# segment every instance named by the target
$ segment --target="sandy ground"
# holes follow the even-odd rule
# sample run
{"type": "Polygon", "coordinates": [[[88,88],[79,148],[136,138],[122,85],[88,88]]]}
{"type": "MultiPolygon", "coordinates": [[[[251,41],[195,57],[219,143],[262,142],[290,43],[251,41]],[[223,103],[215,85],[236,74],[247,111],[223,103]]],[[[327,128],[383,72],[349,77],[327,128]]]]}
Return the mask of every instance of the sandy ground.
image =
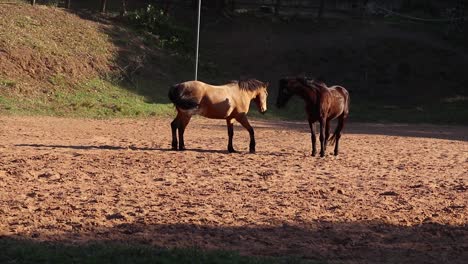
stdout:
{"type": "Polygon", "coordinates": [[[226,153],[227,131],[223,120],[194,119],[186,131],[186,152],[170,151],[170,119],[124,120],[94,120],[18,117],[0,117],[0,237],[23,238],[35,241],[64,241],[74,243],[86,243],[90,241],[129,241],[168,247],[191,247],[237,250],[246,255],[298,255],[306,258],[326,260],[330,263],[464,263],[468,258],[468,128],[418,125],[349,124],[342,139],[341,156],[333,157],[329,147],[326,158],[310,157],[310,136],[305,123],[255,121],[257,154],[248,154],[248,133],[239,126],[235,126],[234,145],[241,153],[231,154],[226,153]]]}

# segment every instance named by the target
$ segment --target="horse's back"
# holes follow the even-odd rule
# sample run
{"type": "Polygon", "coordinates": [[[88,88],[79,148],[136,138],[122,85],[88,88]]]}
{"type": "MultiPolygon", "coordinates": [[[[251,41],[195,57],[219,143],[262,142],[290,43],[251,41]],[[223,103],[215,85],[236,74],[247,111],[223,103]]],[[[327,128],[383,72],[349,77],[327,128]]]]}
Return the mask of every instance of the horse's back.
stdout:
{"type": "Polygon", "coordinates": [[[349,93],[344,87],[340,86],[331,86],[333,87],[329,87],[329,90],[333,96],[333,100],[336,108],[337,108],[341,109],[336,111],[340,113],[339,114],[343,113],[348,116],[349,110],[349,93]]]}
{"type": "Polygon", "coordinates": [[[203,82],[199,81],[188,81],[177,84],[177,85],[183,87],[183,89],[187,92],[193,92],[200,91],[198,92],[204,91],[207,84],[203,82]]]}
{"type": "Polygon", "coordinates": [[[183,91],[181,93],[183,98],[189,98],[193,101],[197,102],[197,107],[196,111],[191,111],[190,115],[197,114],[210,118],[220,119],[225,118],[232,113],[235,104],[232,98],[232,87],[225,85],[216,86],[199,81],[189,81],[177,84],[183,91]]]}

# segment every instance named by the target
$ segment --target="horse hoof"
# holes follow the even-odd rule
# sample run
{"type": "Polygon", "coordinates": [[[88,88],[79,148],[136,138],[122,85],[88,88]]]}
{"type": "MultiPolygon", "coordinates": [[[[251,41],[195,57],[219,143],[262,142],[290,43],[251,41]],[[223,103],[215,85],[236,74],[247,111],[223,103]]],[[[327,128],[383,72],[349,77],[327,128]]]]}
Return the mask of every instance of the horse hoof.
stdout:
{"type": "Polygon", "coordinates": [[[322,153],[321,152],[320,157],[324,158],[322,157],[325,157],[325,155],[326,154],[322,153]]]}
{"type": "Polygon", "coordinates": [[[184,147],[179,147],[179,149],[177,150],[181,151],[185,151],[187,149],[184,147]]]}
{"type": "Polygon", "coordinates": [[[312,152],[311,156],[312,155],[314,158],[316,156],[316,152],[312,152]]]}
{"type": "Polygon", "coordinates": [[[256,152],[257,151],[253,150],[248,151],[253,154],[256,153],[256,152]]]}
{"type": "Polygon", "coordinates": [[[228,152],[231,153],[237,153],[237,151],[233,149],[228,149],[228,152]]]}

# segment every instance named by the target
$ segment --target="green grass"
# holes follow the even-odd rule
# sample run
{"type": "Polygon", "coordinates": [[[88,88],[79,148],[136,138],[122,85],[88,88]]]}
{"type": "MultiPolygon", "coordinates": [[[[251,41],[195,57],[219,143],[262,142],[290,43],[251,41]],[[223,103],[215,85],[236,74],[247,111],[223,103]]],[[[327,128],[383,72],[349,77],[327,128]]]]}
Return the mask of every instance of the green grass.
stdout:
{"type": "Polygon", "coordinates": [[[65,89],[66,83],[60,76],[52,77],[50,82],[59,88],[48,94],[38,95],[27,97],[21,94],[21,98],[13,96],[0,96],[0,113],[18,115],[37,115],[60,116],[75,117],[98,118],[123,117],[135,117],[160,116],[172,115],[173,111],[173,106],[168,102],[162,100],[158,102],[145,96],[136,94],[128,90],[124,87],[117,85],[112,82],[99,79],[93,79],[84,83],[76,85],[76,87],[65,89]]]}
{"type": "MultiPolygon", "coordinates": [[[[21,115],[40,115],[70,117],[99,118],[131,117],[165,116],[174,116],[174,108],[166,96],[167,83],[156,84],[142,80],[137,82],[137,87],[125,87],[114,82],[98,79],[94,79],[78,85],[72,89],[63,87],[68,84],[59,76],[51,77],[51,83],[60,88],[50,94],[28,97],[0,96],[0,114],[21,115]]],[[[456,97],[430,103],[414,104],[393,104],[387,100],[355,96],[351,100],[350,120],[361,122],[426,123],[468,125],[468,101],[466,97],[456,97]]],[[[269,99],[269,109],[266,115],[259,114],[255,104],[250,109],[249,116],[258,119],[273,119],[306,120],[303,101],[294,97],[285,108],[279,109],[274,106],[276,95],[272,94],[269,99]]]]}
{"type": "MultiPolygon", "coordinates": [[[[370,122],[393,123],[426,123],[439,124],[462,125],[468,125],[468,99],[465,97],[454,97],[453,100],[440,100],[439,102],[415,104],[396,104],[384,99],[373,99],[365,97],[351,96],[350,116],[349,120],[353,122],[370,122]]],[[[274,106],[273,101],[277,98],[271,98],[269,109],[266,115],[262,115],[257,112],[256,107],[251,107],[249,115],[256,118],[295,120],[306,121],[306,116],[303,101],[297,98],[292,98],[284,108],[279,109],[274,106]]]]}
{"type": "Polygon", "coordinates": [[[83,263],[99,263],[101,264],[110,263],[114,264],[119,263],[201,263],[205,264],[216,263],[227,263],[231,264],[238,263],[254,263],[258,264],[265,263],[319,263],[311,260],[306,260],[296,257],[283,257],[279,258],[267,257],[252,257],[242,256],[235,252],[229,251],[205,251],[196,248],[182,249],[159,249],[148,245],[121,243],[99,243],[84,245],[62,245],[58,243],[35,242],[9,239],[0,239],[0,263],[83,263]]]}
{"type": "Polygon", "coordinates": [[[463,100],[451,102],[441,100],[437,102],[432,102],[409,105],[407,104],[402,105],[398,104],[395,105],[385,101],[373,100],[368,100],[356,98],[356,100],[352,101],[351,110],[351,117],[353,121],[372,122],[385,122],[408,123],[422,123],[445,124],[449,124],[468,125],[468,100],[463,100]]]}

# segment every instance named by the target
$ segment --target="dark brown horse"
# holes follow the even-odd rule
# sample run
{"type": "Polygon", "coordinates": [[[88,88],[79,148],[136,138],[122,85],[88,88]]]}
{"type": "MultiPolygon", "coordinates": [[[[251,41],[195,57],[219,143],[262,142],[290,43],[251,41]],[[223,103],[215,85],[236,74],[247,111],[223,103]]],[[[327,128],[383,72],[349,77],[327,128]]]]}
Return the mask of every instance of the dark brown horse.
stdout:
{"type": "Polygon", "coordinates": [[[267,90],[268,84],[254,79],[251,79],[243,81],[233,81],[225,85],[219,86],[215,86],[198,81],[190,81],[177,84],[171,87],[168,94],[169,98],[176,108],[177,112],[176,118],[171,122],[172,134],[172,149],[177,150],[185,150],[184,139],[184,131],[190,120],[193,115],[198,114],[205,117],[215,119],[225,119],[227,124],[228,132],[228,150],[230,153],[235,152],[232,142],[233,138],[233,126],[234,120],[237,120],[242,126],[248,130],[250,137],[249,152],[255,153],[255,144],[254,131],[247,118],[251,100],[255,102],[260,112],[265,113],[267,109],[267,90]],[[177,140],[177,131],[178,129],[179,143],[177,140]]]}
{"type": "Polygon", "coordinates": [[[317,154],[316,143],[315,127],[314,123],[318,121],[320,124],[320,140],[321,148],[320,155],[322,158],[325,154],[327,142],[329,139],[331,144],[335,143],[334,155],[338,155],[339,142],[344,124],[349,114],[349,105],[350,99],[348,91],[344,88],[340,86],[327,87],[322,81],[317,81],[301,77],[290,77],[279,80],[279,91],[277,101],[278,108],[283,107],[293,95],[297,95],[305,101],[305,109],[311,131],[312,151],[312,157],[317,154]],[[336,118],[338,119],[338,124],[331,138],[330,136],[330,121],[336,118]]]}

